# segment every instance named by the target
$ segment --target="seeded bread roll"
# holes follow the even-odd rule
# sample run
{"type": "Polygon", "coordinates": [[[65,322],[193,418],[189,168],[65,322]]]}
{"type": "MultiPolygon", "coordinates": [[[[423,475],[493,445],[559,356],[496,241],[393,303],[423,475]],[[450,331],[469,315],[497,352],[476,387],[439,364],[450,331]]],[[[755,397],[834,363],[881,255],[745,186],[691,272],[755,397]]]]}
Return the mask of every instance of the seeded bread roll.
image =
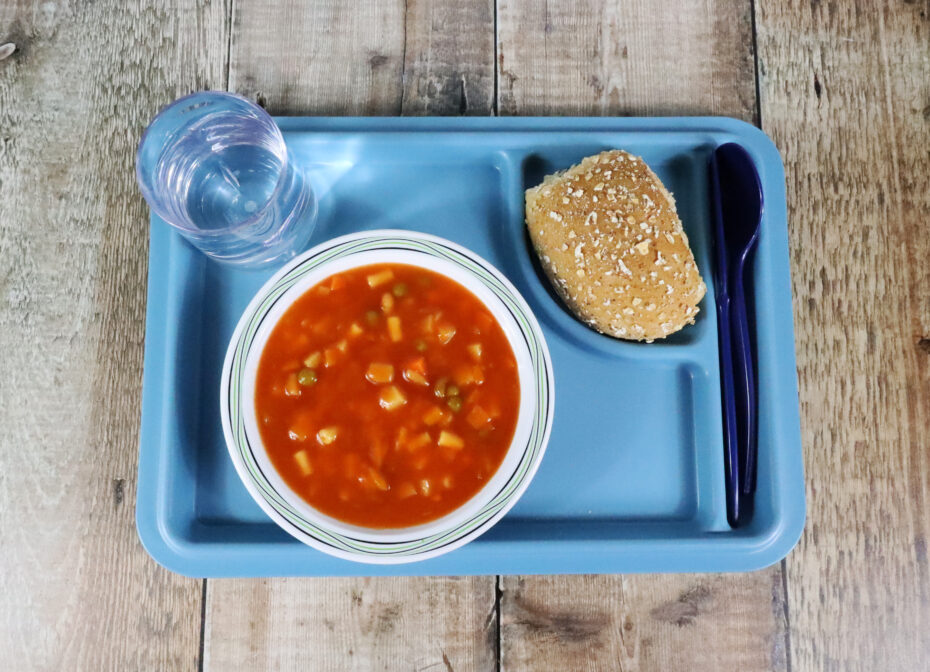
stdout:
{"type": "Polygon", "coordinates": [[[547,176],[542,184],[526,191],[526,221],[530,236],[548,277],[567,305],[587,324],[598,331],[618,338],[648,342],[670,335],[693,321],[706,290],[670,193],[642,159],[617,149],[587,158],[563,173],[547,176]]]}

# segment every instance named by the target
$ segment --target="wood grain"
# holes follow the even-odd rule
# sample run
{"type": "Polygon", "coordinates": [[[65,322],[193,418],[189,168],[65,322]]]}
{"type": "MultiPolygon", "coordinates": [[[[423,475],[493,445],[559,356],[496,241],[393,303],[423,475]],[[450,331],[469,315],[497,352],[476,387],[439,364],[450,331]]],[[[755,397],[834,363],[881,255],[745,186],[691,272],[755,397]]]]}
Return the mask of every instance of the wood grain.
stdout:
{"type": "Polygon", "coordinates": [[[501,670],[562,671],[639,670],[786,670],[782,578],[778,571],[765,571],[739,576],[715,575],[669,576],[582,576],[506,577],[502,579],[501,614],[501,670]]]}
{"type": "MultiPolygon", "coordinates": [[[[490,1],[446,2],[339,3],[331,0],[307,6],[283,2],[237,3],[232,25],[230,88],[256,100],[276,114],[489,114],[494,100],[493,13],[490,1]]],[[[226,581],[208,582],[205,639],[205,670],[247,669],[356,670],[382,669],[427,670],[494,670],[497,662],[497,615],[495,607],[496,577],[456,578],[226,581]]]]}
{"type": "MultiPolygon", "coordinates": [[[[659,114],[720,114],[753,120],[756,107],[750,6],[748,2],[698,3],[648,2],[616,3],[593,0],[569,5],[543,2],[517,3],[501,0],[498,6],[499,107],[502,114],[652,115],[659,114]]],[[[502,580],[501,611],[501,670],[786,670],[783,575],[780,566],[752,574],[726,576],[603,576],[509,577],[502,580]]]]}
{"type": "Polygon", "coordinates": [[[501,115],[620,115],[721,114],[752,120],[756,105],[750,3],[744,0],[673,2],[590,0],[568,3],[498,0],[498,26],[499,108],[501,115]]]}
{"type": "Polygon", "coordinates": [[[209,582],[205,658],[205,670],[311,670],[332,671],[407,670],[445,672],[449,670],[495,670],[497,658],[497,628],[494,578],[490,577],[434,578],[216,580],[209,582]]]}
{"type": "Polygon", "coordinates": [[[234,11],[229,88],[257,101],[274,114],[359,115],[429,115],[490,114],[494,97],[494,65],[493,0],[427,2],[423,0],[345,3],[334,0],[309,3],[271,1],[238,3],[234,11]]]}
{"type": "Polygon", "coordinates": [[[929,3],[863,3],[777,2],[757,1],[763,125],[783,152],[787,168],[797,345],[809,515],[800,546],[787,558],[791,654],[794,670],[926,670],[930,652],[930,570],[927,559],[930,519],[930,244],[926,226],[930,218],[930,15],[929,3]]]}
{"type": "Polygon", "coordinates": [[[227,41],[225,4],[178,1],[157,9],[119,2],[78,3],[13,1],[0,4],[0,41],[16,43],[16,52],[0,62],[0,391],[3,426],[0,438],[0,647],[5,663],[18,670],[191,669],[198,663],[201,582],[180,577],[158,567],[142,549],[135,531],[134,510],[145,296],[147,215],[133,177],[134,150],[142,129],[158,107],[186,91],[223,85],[227,41]]]}

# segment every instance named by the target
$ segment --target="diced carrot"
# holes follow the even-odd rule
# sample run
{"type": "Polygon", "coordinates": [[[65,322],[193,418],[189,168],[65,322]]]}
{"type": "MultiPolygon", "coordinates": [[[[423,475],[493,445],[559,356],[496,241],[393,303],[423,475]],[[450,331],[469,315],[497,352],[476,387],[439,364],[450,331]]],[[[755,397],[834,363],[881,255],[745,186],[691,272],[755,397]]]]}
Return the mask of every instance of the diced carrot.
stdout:
{"type": "Polygon", "coordinates": [[[424,333],[432,335],[434,331],[436,317],[432,313],[423,320],[422,324],[422,328],[424,333]]]}
{"type": "Polygon", "coordinates": [[[306,357],[303,362],[304,366],[311,368],[317,368],[320,364],[322,360],[322,356],[319,351],[315,351],[306,357]]]}
{"type": "Polygon", "coordinates": [[[393,381],[394,372],[394,368],[391,364],[374,362],[370,364],[366,373],[366,379],[375,384],[385,384],[393,381]]]}
{"type": "Polygon", "coordinates": [[[394,298],[392,294],[386,291],[381,298],[381,306],[382,312],[386,314],[391,312],[394,307],[394,298]]]}
{"type": "Polygon", "coordinates": [[[329,286],[323,285],[321,285],[317,287],[317,292],[321,295],[325,296],[330,294],[331,290],[329,286]]]}
{"type": "Polygon", "coordinates": [[[379,403],[381,407],[387,410],[394,410],[402,406],[407,403],[406,398],[395,385],[391,385],[381,389],[379,397],[379,403]]]}
{"type": "Polygon", "coordinates": [[[464,440],[454,433],[443,430],[440,434],[438,441],[439,446],[452,448],[456,449],[460,449],[464,447],[464,440]]]}
{"type": "Polygon", "coordinates": [[[324,350],[324,364],[326,368],[328,368],[336,364],[339,358],[340,352],[335,348],[328,348],[324,350]]]}
{"type": "Polygon", "coordinates": [[[490,417],[482,407],[478,405],[473,405],[466,416],[467,423],[477,430],[483,428],[491,421],[490,417]]]}
{"type": "Polygon", "coordinates": [[[462,453],[462,449],[456,449],[442,446],[438,448],[438,449],[446,461],[451,462],[455,460],[462,453]]]}
{"type": "Polygon", "coordinates": [[[314,473],[306,451],[301,450],[294,454],[294,458],[303,475],[308,476],[314,473]]]}
{"type": "Polygon", "coordinates": [[[381,473],[373,467],[369,467],[368,471],[369,473],[369,477],[372,483],[378,490],[385,491],[389,490],[390,487],[387,481],[381,473]]]}
{"type": "Polygon", "coordinates": [[[468,345],[466,349],[471,357],[477,362],[481,361],[483,352],[482,343],[474,343],[469,345],[468,345]]]}
{"type": "Polygon", "coordinates": [[[429,387],[429,382],[427,378],[418,372],[407,369],[404,370],[404,378],[410,383],[425,387],[429,387]]]}
{"type": "Polygon", "coordinates": [[[422,432],[408,442],[407,448],[411,450],[418,450],[430,444],[432,440],[428,432],[422,432]]]}
{"type": "Polygon", "coordinates": [[[367,276],[367,282],[370,288],[376,287],[393,279],[394,275],[391,269],[386,269],[377,273],[371,274],[367,276]]]}
{"type": "Polygon", "coordinates": [[[301,389],[296,372],[292,372],[287,377],[284,388],[285,390],[285,394],[290,397],[298,397],[301,393],[301,389]]]}
{"type": "Polygon", "coordinates": [[[437,330],[437,339],[444,345],[448,344],[456,334],[456,330],[455,327],[449,324],[440,324],[437,330]]]}
{"type": "Polygon", "coordinates": [[[398,342],[402,339],[401,319],[395,315],[387,318],[387,325],[388,331],[391,341],[398,342]]]}
{"type": "Polygon", "coordinates": [[[448,489],[452,489],[453,481],[451,475],[448,474],[443,477],[442,482],[444,488],[448,489]]]}
{"type": "Polygon", "coordinates": [[[404,482],[397,486],[394,490],[398,499],[405,499],[418,494],[416,489],[412,483],[408,482],[404,482]]]}
{"type": "Polygon", "coordinates": [[[330,285],[330,289],[334,291],[344,288],[346,285],[345,279],[340,275],[335,275],[331,278],[330,285]]]}
{"type": "Polygon", "coordinates": [[[412,463],[415,470],[420,471],[424,469],[429,459],[428,455],[424,454],[412,463]]]}
{"type": "Polygon", "coordinates": [[[405,447],[407,442],[408,435],[408,431],[406,427],[401,427],[398,431],[395,441],[395,448],[399,449],[405,447]]]}
{"type": "Polygon", "coordinates": [[[312,434],[313,428],[313,418],[305,412],[296,415],[289,427],[288,433],[290,440],[300,441],[304,441],[312,434]]]}
{"type": "Polygon", "coordinates": [[[419,490],[422,495],[426,496],[430,493],[431,487],[431,482],[427,479],[422,479],[419,483],[419,490]]]}
{"type": "Polygon", "coordinates": [[[362,327],[358,323],[354,322],[349,326],[348,332],[349,336],[354,337],[360,336],[363,332],[362,327]]]}
{"type": "Polygon", "coordinates": [[[476,365],[466,365],[458,367],[455,371],[453,376],[456,383],[461,386],[472,385],[472,384],[479,385],[483,384],[485,380],[484,371],[483,367],[476,365]]]}
{"type": "Polygon", "coordinates": [[[483,331],[489,330],[494,323],[493,317],[487,313],[481,312],[475,317],[475,322],[479,328],[483,331]]]}
{"type": "Polygon", "coordinates": [[[317,441],[322,445],[330,445],[335,441],[338,435],[338,428],[334,426],[331,426],[322,428],[317,432],[316,437],[317,441]]]}
{"type": "Polygon", "coordinates": [[[435,425],[441,421],[446,414],[442,409],[437,406],[433,406],[423,415],[423,421],[426,425],[431,426],[435,425]]]}
{"type": "Polygon", "coordinates": [[[426,366],[426,362],[424,357],[419,357],[412,360],[407,364],[406,368],[417,372],[425,376],[427,372],[426,366]]]}
{"type": "Polygon", "coordinates": [[[347,353],[348,344],[346,339],[342,339],[335,345],[336,349],[343,353],[347,353]]]}

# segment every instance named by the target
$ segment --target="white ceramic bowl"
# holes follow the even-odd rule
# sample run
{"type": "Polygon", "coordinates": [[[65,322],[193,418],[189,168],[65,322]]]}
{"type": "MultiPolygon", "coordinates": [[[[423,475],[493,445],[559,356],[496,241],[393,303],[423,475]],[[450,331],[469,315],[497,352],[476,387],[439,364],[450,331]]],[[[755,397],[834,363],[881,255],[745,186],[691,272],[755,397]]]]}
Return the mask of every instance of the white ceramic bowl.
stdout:
{"type": "Polygon", "coordinates": [[[275,274],[256,294],[241,318],[232,337],[224,363],[220,396],[224,435],[237,472],[253,498],[279,526],[303,542],[326,553],[351,560],[374,563],[404,563],[434,557],[465,544],[490,528],[517,502],[535,474],[549,438],[554,405],[552,365],[544,337],[529,307],[509,281],[489,263],[462,247],[444,239],[410,231],[382,230],[353,234],[328,241],[300,255],[275,274]],[[429,523],[404,528],[378,529],[355,526],[332,518],[311,507],[283,481],[271,463],[262,443],[255,416],[254,395],[258,362],[272,329],[293,302],[318,282],[335,273],[375,263],[400,263],[422,267],[457,281],[482,301],[502,327],[516,358],[521,393],[519,413],[514,438],[497,472],[477,494],[451,513],[429,523]]]}

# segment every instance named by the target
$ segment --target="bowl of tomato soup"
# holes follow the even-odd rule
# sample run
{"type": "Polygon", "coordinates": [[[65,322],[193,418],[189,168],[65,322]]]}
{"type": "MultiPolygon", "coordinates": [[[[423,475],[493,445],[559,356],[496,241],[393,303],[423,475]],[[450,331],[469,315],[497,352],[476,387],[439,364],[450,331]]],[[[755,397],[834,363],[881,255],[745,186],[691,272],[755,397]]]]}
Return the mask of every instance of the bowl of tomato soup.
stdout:
{"type": "Polygon", "coordinates": [[[337,238],[312,249],[290,262],[263,286],[243,314],[227,352],[221,386],[221,414],[229,452],[242,481],[257,503],[285,530],[308,545],[341,558],[374,563],[410,562],[446,553],[484,533],[512,507],[529,484],[544,453],[551,426],[554,399],[551,361],[541,330],[524,300],[501,272],[470,251],[447,240],[408,231],[374,231],[337,238]]]}

